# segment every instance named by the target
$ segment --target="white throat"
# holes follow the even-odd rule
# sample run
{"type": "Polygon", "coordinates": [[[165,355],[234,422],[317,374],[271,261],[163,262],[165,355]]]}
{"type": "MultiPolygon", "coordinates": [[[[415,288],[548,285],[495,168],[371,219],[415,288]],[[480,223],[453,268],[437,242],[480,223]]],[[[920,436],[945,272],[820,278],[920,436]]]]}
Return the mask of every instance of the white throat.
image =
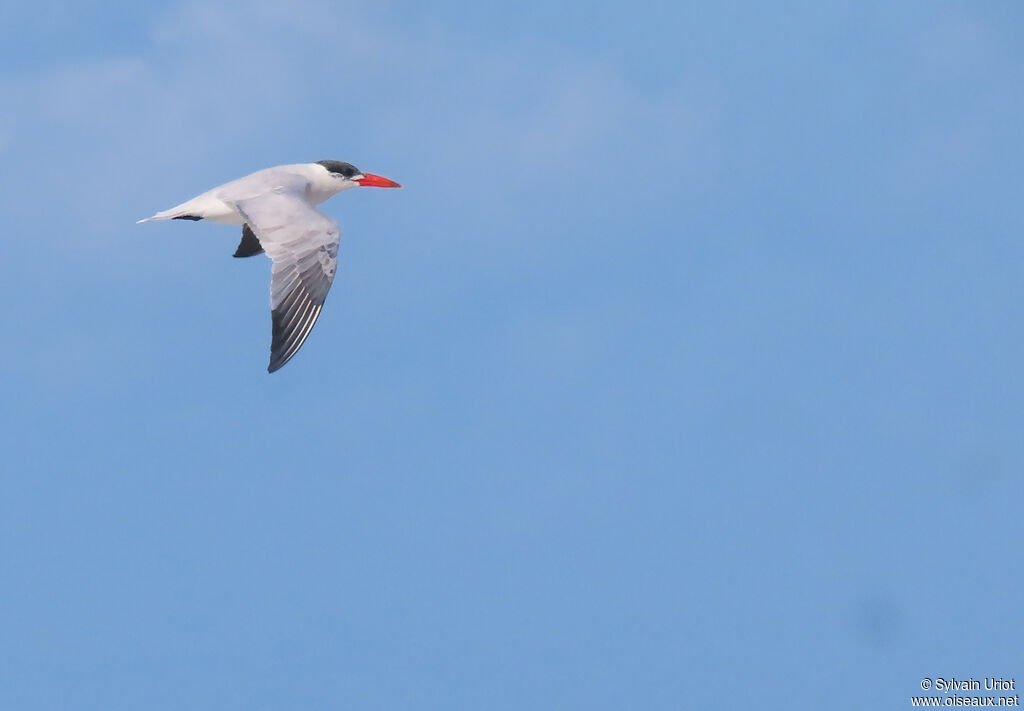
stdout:
{"type": "Polygon", "coordinates": [[[319,204],[342,191],[359,186],[355,182],[342,177],[338,177],[328,171],[322,166],[318,164],[310,164],[308,173],[309,183],[307,190],[307,197],[312,204],[319,204]]]}

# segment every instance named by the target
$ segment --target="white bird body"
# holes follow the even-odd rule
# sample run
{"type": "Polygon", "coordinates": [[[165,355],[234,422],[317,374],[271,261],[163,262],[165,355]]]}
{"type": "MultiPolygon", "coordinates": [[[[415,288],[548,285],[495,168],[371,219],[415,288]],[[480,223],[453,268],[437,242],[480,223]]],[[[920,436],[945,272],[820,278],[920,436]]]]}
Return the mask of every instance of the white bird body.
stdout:
{"type": "Polygon", "coordinates": [[[331,173],[318,163],[307,163],[277,166],[261,170],[211,189],[179,205],[139,221],[141,223],[160,220],[175,219],[192,216],[218,223],[244,224],[245,220],[234,206],[237,201],[254,197],[296,177],[306,180],[305,199],[312,205],[318,205],[343,190],[359,186],[351,180],[340,180],[331,177],[331,173]]]}
{"type": "Polygon", "coordinates": [[[139,223],[169,219],[200,220],[243,225],[242,239],[234,257],[248,257],[265,251],[273,262],[271,287],[272,339],[269,372],[278,370],[296,353],[308,336],[319,315],[335,274],[340,233],[338,224],[314,207],[337,193],[357,186],[402,187],[389,179],[360,171],[349,163],[325,160],[314,163],[285,165],[262,170],[214,188],[179,205],[138,221],[139,223]]]}

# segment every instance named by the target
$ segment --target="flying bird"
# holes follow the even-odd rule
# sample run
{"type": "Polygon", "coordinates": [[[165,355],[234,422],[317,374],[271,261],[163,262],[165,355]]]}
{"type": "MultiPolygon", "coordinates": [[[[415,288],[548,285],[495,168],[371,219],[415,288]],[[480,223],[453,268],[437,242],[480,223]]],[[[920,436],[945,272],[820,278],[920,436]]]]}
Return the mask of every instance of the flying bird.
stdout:
{"type": "Polygon", "coordinates": [[[308,336],[320,313],[335,275],[340,234],[339,225],[314,207],[334,195],[353,187],[402,187],[388,178],[361,171],[350,163],[333,160],[322,160],[314,163],[284,165],[265,169],[214,188],[177,206],[141,220],[137,223],[171,219],[243,224],[241,240],[233,256],[248,257],[265,252],[272,261],[271,299],[272,339],[268,373],[278,370],[294,356],[308,336]]]}

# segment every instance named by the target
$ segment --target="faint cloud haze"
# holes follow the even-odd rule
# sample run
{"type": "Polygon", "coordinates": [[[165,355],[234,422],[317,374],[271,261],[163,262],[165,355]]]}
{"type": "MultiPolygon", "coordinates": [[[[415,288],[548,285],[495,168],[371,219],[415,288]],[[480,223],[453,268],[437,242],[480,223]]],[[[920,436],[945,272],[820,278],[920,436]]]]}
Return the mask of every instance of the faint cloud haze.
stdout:
{"type": "Polygon", "coordinates": [[[127,182],[125,196],[141,202],[141,188],[176,202],[188,181],[235,178],[221,163],[232,158],[238,174],[279,162],[320,158],[322,151],[343,153],[347,135],[358,135],[368,126],[382,126],[381,140],[426,172],[444,166],[433,177],[442,183],[470,170],[478,179],[458,187],[475,202],[494,201],[484,183],[511,188],[539,179],[588,181],[597,188],[615,180],[618,166],[628,166],[639,144],[663,163],[678,161],[703,131],[697,109],[676,90],[642,91],[627,84],[612,68],[578,60],[559,50],[513,52],[462,47],[437,32],[423,36],[384,29],[354,6],[305,1],[300,8],[273,3],[189,2],[170,7],[152,30],[145,52],[83,61],[76,59],[0,79],[3,94],[12,99],[11,132],[44,154],[57,155],[73,168],[55,179],[60,182],[87,172],[92,178],[75,190],[63,181],[71,210],[90,213],[111,183],[127,182]],[[301,144],[314,117],[320,139],[313,155],[287,153],[288,144],[301,144]]]}
{"type": "Polygon", "coordinates": [[[891,647],[898,642],[901,632],[903,614],[899,607],[887,597],[881,596],[866,596],[857,602],[853,610],[852,621],[854,630],[858,638],[864,645],[879,649],[891,647]]]}

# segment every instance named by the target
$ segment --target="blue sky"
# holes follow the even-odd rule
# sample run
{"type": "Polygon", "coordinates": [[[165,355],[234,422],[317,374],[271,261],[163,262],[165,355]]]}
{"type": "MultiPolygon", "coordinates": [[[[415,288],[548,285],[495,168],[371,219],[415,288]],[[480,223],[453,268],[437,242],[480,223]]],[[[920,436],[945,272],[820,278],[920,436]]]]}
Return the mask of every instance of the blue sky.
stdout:
{"type": "Polygon", "coordinates": [[[162,4],[41,2],[0,7],[0,201],[5,215],[4,326],[0,444],[0,707],[5,709],[459,709],[900,708],[927,677],[1019,676],[1024,400],[1024,259],[1020,117],[1024,111],[1024,11],[1017,2],[843,3],[539,3],[255,2],[191,1],[162,4]],[[212,186],[271,164],[337,158],[403,182],[405,190],[347,192],[324,207],[343,224],[338,276],[316,330],[288,367],[268,377],[267,260],[232,260],[236,229],[202,223],[133,224],[212,186]]]}

